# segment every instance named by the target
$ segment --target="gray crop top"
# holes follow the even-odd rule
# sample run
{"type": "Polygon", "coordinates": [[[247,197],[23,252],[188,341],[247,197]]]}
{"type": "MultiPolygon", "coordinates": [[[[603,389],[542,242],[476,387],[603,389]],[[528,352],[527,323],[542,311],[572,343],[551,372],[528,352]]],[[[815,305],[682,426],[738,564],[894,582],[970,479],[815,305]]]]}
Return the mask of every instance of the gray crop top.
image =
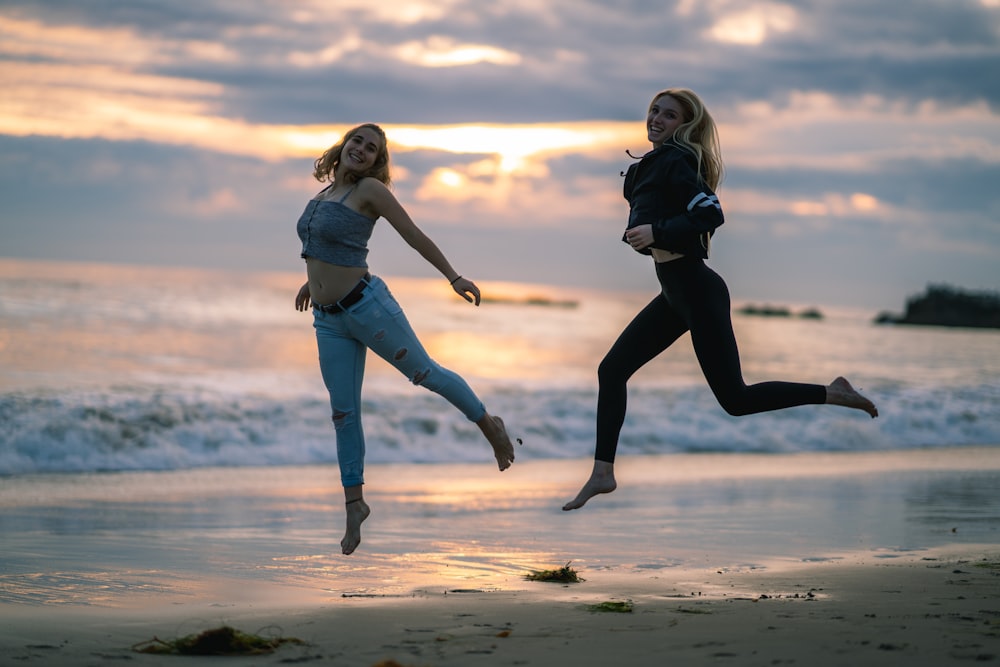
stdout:
{"type": "Polygon", "coordinates": [[[367,268],[368,241],[372,234],[376,220],[368,217],[344,205],[343,201],[353,192],[353,188],[337,201],[310,200],[297,223],[297,232],[302,244],[301,257],[318,259],[327,263],[344,266],[367,268]]]}

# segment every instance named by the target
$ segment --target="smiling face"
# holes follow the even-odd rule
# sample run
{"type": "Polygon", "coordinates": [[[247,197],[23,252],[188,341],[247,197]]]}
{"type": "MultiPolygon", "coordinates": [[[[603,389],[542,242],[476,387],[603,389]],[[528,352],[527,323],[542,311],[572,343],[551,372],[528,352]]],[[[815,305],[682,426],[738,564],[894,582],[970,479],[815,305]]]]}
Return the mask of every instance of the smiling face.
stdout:
{"type": "Polygon", "coordinates": [[[648,140],[657,148],[672,137],[677,128],[685,122],[682,105],[670,95],[661,95],[651,103],[647,116],[646,123],[648,140]]]}
{"type": "Polygon", "coordinates": [[[339,169],[343,174],[352,173],[356,175],[363,175],[373,167],[385,149],[384,141],[381,135],[372,127],[363,126],[358,129],[345,140],[340,156],[339,169]]]}

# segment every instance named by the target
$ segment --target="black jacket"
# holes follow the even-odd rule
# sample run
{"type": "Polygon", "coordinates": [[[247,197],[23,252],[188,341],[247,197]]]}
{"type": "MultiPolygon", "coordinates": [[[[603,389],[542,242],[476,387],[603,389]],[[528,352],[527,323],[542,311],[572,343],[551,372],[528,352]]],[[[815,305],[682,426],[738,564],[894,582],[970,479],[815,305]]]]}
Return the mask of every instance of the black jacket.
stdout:
{"type": "MultiPolygon", "coordinates": [[[[624,195],[631,208],[627,229],[646,224],[652,224],[654,241],[651,247],[691,256],[708,257],[709,240],[717,227],[723,224],[724,216],[716,195],[698,175],[696,157],[689,151],[670,141],[642,156],[639,162],[630,165],[625,176],[624,195]]],[[[637,251],[649,256],[650,248],[637,251]]]]}

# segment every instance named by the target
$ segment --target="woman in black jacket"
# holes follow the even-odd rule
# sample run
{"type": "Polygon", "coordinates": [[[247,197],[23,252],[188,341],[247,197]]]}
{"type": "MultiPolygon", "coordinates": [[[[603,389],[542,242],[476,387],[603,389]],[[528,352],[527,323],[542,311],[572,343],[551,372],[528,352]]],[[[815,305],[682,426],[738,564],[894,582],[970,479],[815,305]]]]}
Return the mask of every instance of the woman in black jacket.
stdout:
{"type": "Polygon", "coordinates": [[[877,408],[840,376],[827,386],[788,382],[764,382],[747,386],[744,381],[731,321],[729,292],[723,279],[706,265],[712,236],[725,219],[715,191],[722,178],[723,170],[715,123],[699,97],[690,90],[676,88],[658,92],[650,105],[646,120],[647,137],[654,148],[629,167],[625,177],[624,194],[631,208],[623,240],[639,253],[652,256],[662,291],[631,321],[600,364],[594,471],[577,496],[563,507],[564,511],[580,508],[593,496],[616,489],[613,467],[616,449],[626,410],[627,381],[638,370],[689,330],[700,366],[714,395],[729,414],[744,415],[808,404],[833,404],[862,410],[876,418],[877,408]]]}

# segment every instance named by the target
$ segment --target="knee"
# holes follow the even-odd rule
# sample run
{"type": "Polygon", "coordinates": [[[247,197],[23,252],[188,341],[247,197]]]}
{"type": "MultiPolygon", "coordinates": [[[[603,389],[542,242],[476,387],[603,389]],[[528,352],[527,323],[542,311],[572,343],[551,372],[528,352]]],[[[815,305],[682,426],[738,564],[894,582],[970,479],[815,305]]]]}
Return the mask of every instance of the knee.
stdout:
{"type": "Polygon", "coordinates": [[[597,371],[599,383],[603,385],[607,385],[615,383],[627,382],[627,376],[621,372],[619,365],[613,362],[609,357],[605,357],[600,363],[597,371]]]}
{"type": "Polygon", "coordinates": [[[424,359],[419,355],[413,359],[409,348],[403,346],[396,349],[393,354],[392,361],[400,371],[407,375],[412,384],[433,389],[433,385],[427,381],[432,375],[435,366],[434,362],[424,359]],[[420,366],[421,361],[425,361],[425,365],[420,366]]]}
{"type": "Polygon", "coordinates": [[[726,413],[732,416],[736,417],[748,415],[749,411],[743,406],[737,403],[720,401],[720,404],[726,413]]]}
{"type": "Polygon", "coordinates": [[[424,386],[430,389],[433,389],[432,383],[428,381],[432,374],[432,368],[424,368],[414,372],[410,378],[413,385],[418,386],[424,386]]]}
{"type": "Polygon", "coordinates": [[[720,405],[727,414],[738,417],[751,414],[752,410],[750,410],[748,404],[739,393],[716,393],[716,397],[720,405]]]}
{"type": "Polygon", "coordinates": [[[336,430],[340,430],[353,424],[355,414],[353,410],[346,410],[334,409],[331,418],[333,424],[336,430]]]}

